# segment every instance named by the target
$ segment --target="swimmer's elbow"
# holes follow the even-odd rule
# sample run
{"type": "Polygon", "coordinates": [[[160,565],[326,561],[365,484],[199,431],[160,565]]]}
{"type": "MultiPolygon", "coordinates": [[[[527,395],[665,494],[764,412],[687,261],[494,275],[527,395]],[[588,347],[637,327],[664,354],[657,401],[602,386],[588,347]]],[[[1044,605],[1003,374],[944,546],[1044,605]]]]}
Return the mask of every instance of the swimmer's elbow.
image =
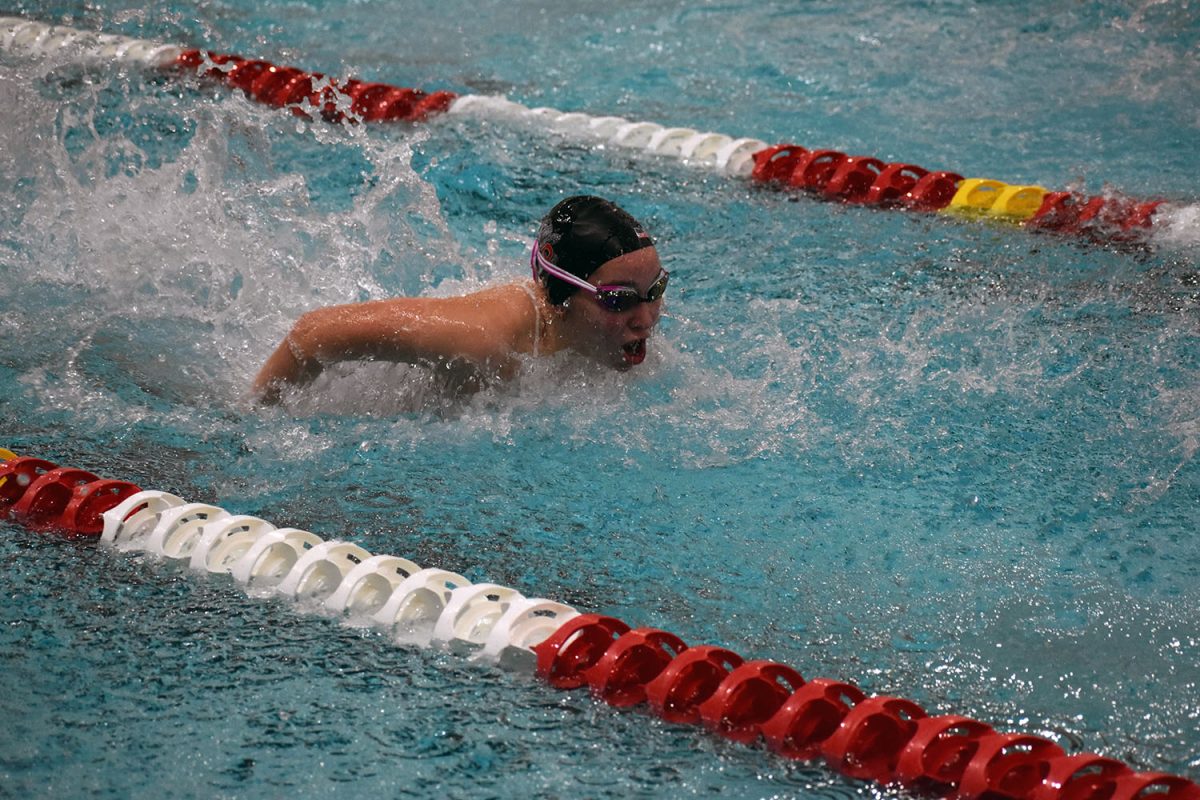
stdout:
{"type": "Polygon", "coordinates": [[[311,318],[306,314],[298,320],[263,366],[255,380],[251,390],[251,396],[257,402],[264,405],[272,405],[281,401],[283,389],[288,386],[301,385],[311,380],[321,372],[321,365],[316,356],[318,348],[315,323],[320,322],[311,318]]]}
{"type": "Polygon", "coordinates": [[[304,365],[318,363],[323,346],[325,337],[323,333],[326,327],[322,315],[322,309],[306,312],[298,318],[285,338],[284,343],[298,364],[304,365]]]}

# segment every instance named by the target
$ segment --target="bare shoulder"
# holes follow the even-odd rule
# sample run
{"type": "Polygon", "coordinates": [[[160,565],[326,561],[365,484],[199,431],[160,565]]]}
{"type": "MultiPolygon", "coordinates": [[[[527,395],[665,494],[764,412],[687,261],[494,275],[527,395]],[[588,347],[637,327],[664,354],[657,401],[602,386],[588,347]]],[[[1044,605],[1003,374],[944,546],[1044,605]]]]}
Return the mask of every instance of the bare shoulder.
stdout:
{"type": "Polygon", "coordinates": [[[472,293],[461,296],[462,300],[477,303],[480,307],[493,306],[497,308],[522,309],[532,313],[531,298],[529,292],[521,282],[513,282],[485,288],[472,293]]]}
{"type": "Polygon", "coordinates": [[[487,288],[456,298],[447,298],[446,302],[455,304],[498,338],[505,340],[515,352],[526,352],[531,351],[538,318],[538,296],[533,286],[516,282],[487,288]]]}
{"type": "Polygon", "coordinates": [[[402,297],[366,302],[344,308],[382,316],[412,314],[428,324],[438,320],[478,326],[498,334],[510,328],[516,328],[533,319],[534,310],[529,293],[518,282],[490,287],[466,294],[441,297],[402,297]]]}

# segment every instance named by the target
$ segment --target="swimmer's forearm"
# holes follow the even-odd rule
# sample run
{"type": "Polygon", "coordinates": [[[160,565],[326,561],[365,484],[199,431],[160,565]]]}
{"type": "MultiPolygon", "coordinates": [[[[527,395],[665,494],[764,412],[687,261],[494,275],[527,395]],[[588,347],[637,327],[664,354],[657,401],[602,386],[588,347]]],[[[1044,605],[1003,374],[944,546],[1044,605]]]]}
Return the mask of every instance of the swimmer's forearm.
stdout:
{"type": "Polygon", "coordinates": [[[264,364],[254,382],[252,393],[262,404],[278,404],[286,387],[307,385],[321,373],[325,364],[382,356],[395,360],[405,360],[408,354],[400,351],[409,349],[398,345],[397,339],[403,341],[402,331],[393,331],[390,352],[381,353],[381,337],[377,331],[364,335],[360,330],[361,305],[327,307],[308,312],[298,319],[282,342],[264,364]]]}
{"type": "Polygon", "coordinates": [[[302,385],[311,381],[322,371],[321,363],[317,360],[300,356],[288,335],[264,364],[254,382],[252,392],[258,402],[269,405],[277,404],[280,400],[283,389],[290,385],[302,385]]]}

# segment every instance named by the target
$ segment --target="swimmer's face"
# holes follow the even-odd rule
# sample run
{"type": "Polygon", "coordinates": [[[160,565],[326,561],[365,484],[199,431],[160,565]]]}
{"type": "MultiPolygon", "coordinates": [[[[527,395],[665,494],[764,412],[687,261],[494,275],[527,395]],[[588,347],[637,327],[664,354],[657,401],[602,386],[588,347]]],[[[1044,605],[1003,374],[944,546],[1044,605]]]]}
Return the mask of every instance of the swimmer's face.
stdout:
{"type": "MultiPolygon", "coordinates": [[[[564,315],[564,321],[574,349],[607,365],[624,370],[639,364],[645,359],[647,341],[660,316],[663,301],[661,297],[652,302],[641,302],[629,310],[616,312],[607,310],[588,291],[580,290],[572,295],[564,315]]],[[[634,288],[640,296],[644,296],[659,277],[662,269],[655,247],[647,247],[619,256],[602,265],[586,279],[596,286],[626,286],[634,288]]]]}

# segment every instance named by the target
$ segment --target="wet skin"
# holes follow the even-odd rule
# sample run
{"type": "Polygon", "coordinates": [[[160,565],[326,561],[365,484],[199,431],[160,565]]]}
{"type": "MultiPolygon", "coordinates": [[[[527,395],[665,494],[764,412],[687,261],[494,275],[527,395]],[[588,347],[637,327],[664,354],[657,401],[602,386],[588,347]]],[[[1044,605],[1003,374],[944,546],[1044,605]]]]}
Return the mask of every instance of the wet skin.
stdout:
{"type": "MultiPolygon", "coordinates": [[[[643,302],[624,312],[607,311],[588,291],[578,290],[562,306],[551,306],[541,288],[534,287],[534,304],[521,284],[509,284],[453,298],[396,298],[320,308],[303,314],[258,373],[252,392],[261,403],[278,403],[285,387],[306,385],[329,364],[349,360],[380,360],[440,365],[475,373],[477,379],[462,385],[477,385],[514,376],[520,366],[517,356],[538,352],[547,355],[569,348],[604,365],[624,371],[645,361],[646,343],[661,314],[662,300],[643,302]],[[535,342],[538,317],[546,322],[535,342]]],[[[588,278],[594,285],[629,286],[643,297],[662,271],[656,250],[650,246],[607,261],[588,278]]]]}

